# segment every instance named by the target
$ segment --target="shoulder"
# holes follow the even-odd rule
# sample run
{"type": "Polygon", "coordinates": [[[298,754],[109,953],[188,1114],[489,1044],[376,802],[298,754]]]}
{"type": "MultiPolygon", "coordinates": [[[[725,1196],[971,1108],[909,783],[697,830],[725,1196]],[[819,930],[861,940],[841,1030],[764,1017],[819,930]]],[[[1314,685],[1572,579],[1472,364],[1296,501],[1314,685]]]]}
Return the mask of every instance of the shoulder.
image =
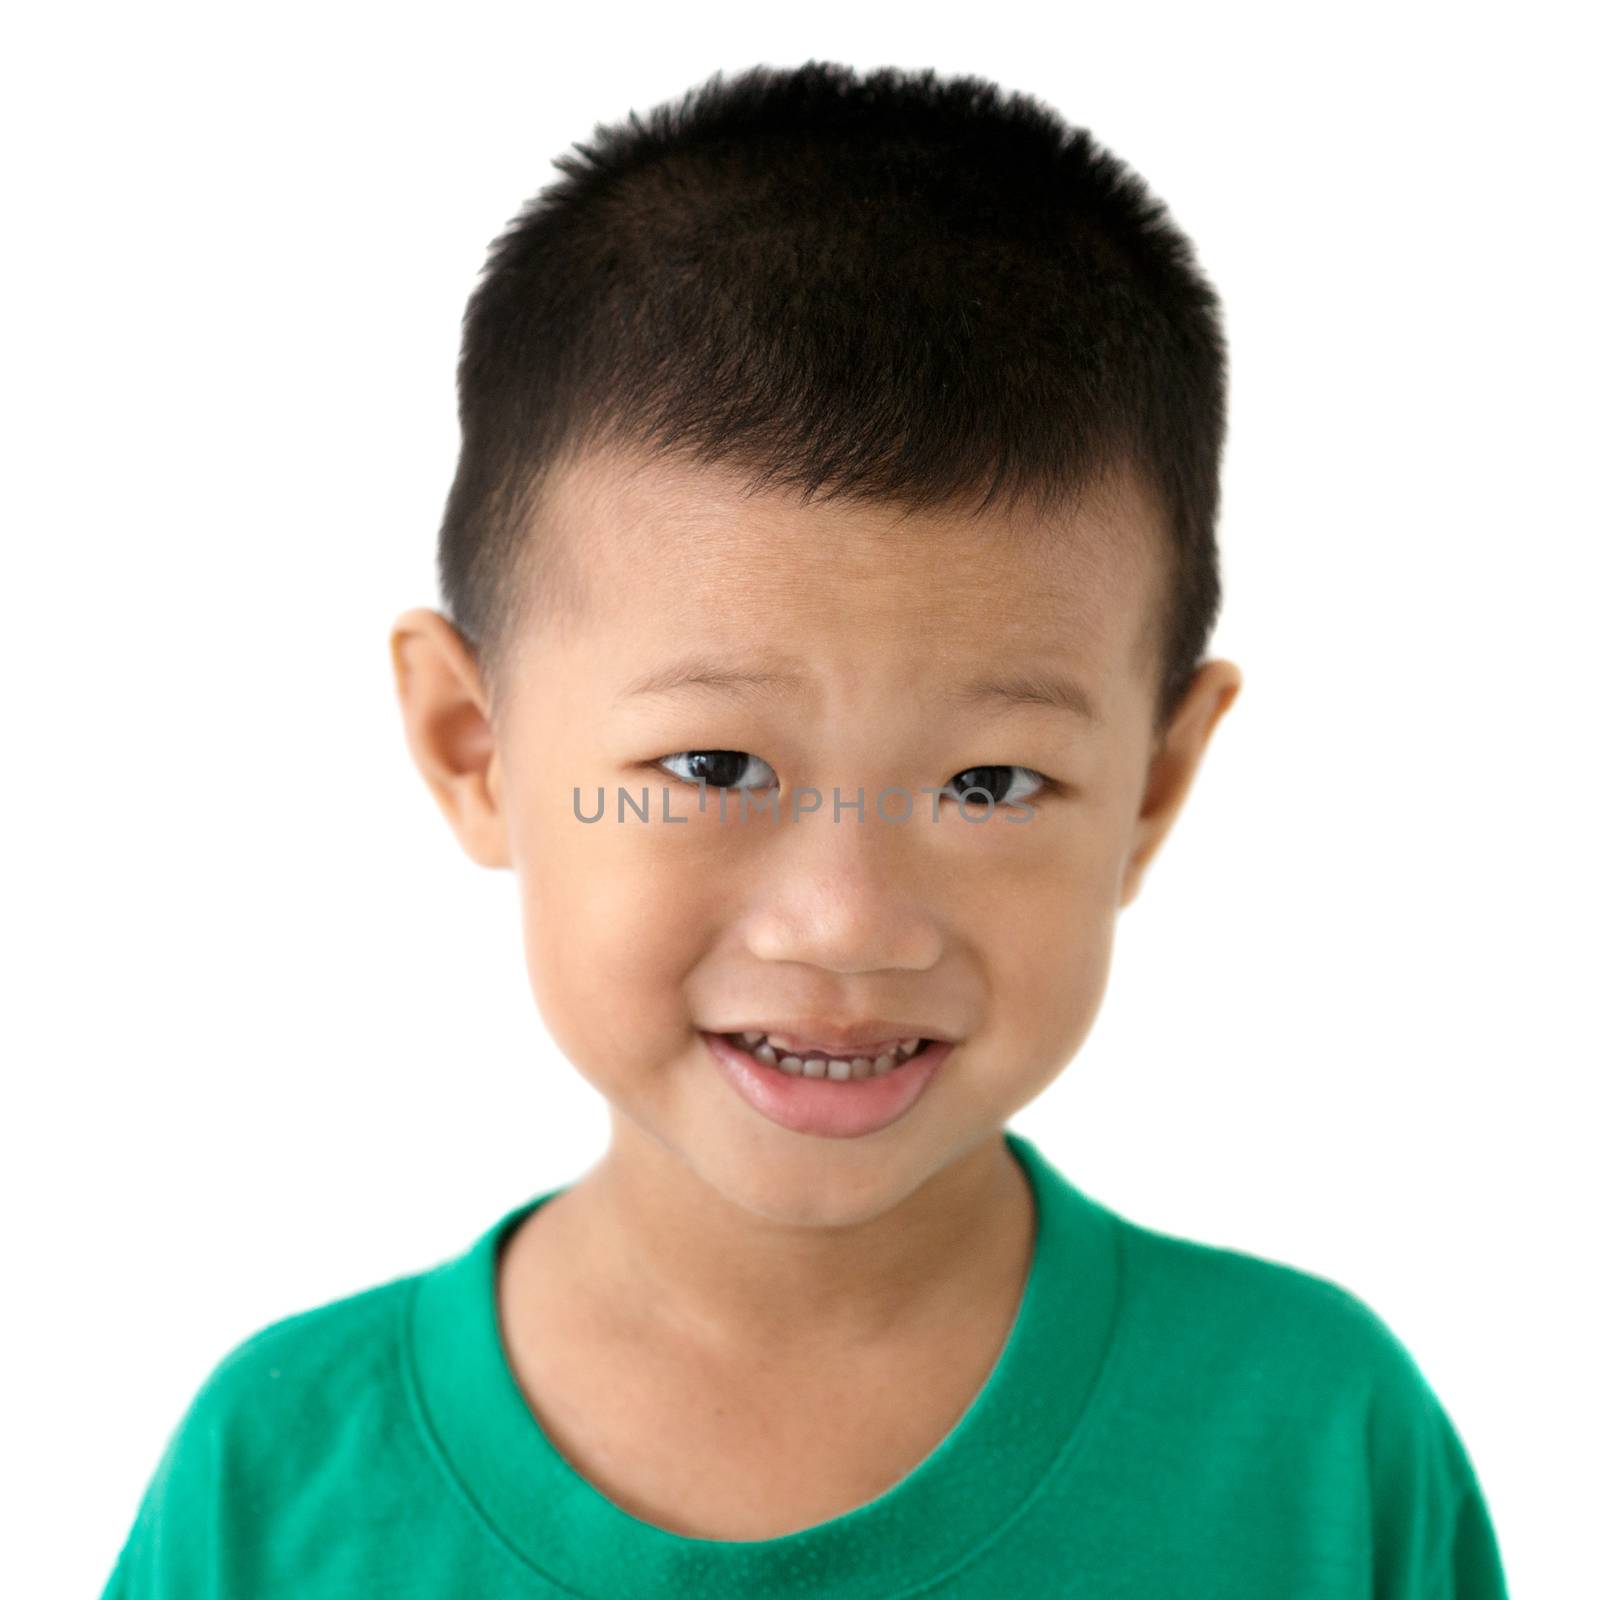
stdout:
{"type": "Polygon", "coordinates": [[[1125,1309],[1135,1332],[1172,1340],[1231,1375],[1268,1374],[1316,1390],[1335,1390],[1353,1399],[1360,1393],[1391,1408],[1398,1406],[1425,1413],[1439,1402],[1410,1352],[1389,1323],[1356,1291],[1320,1273],[1238,1249],[1176,1236],[1117,1217],[1123,1253],[1125,1309]]]}
{"type": "Polygon", "coordinates": [[[199,1593],[222,1546],[294,1501],[336,1459],[360,1463],[391,1440],[407,1402],[404,1380],[404,1317],[413,1289],[425,1274],[414,1273],[276,1320],[229,1348],[204,1377],[168,1437],[142,1498],[105,1597],[199,1593]]]}
{"type": "Polygon", "coordinates": [[[1119,1341],[1153,1403],[1229,1434],[1247,1433],[1291,1459],[1312,1453],[1367,1478],[1376,1494],[1426,1491],[1447,1506],[1476,1489],[1471,1462],[1450,1417],[1419,1362],[1388,1320],[1354,1290],[1322,1274],[1241,1250],[1182,1238],[1118,1218],[1123,1264],[1123,1304],[1119,1341]]]}
{"type": "Polygon", "coordinates": [[[1259,1458],[1295,1475],[1313,1470],[1365,1486],[1378,1550],[1416,1538],[1426,1550],[1444,1545],[1463,1510],[1479,1504],[1474,1466],[1441,1399],[1394,1327],[1358,1293],[1322,1274],[1243,1251],[1165,1234],[1118,1217],[1123,1253],[1123,1338],[1130,1342],[1138,1376],[1169,1416],[1184,1416],[1203,1430],[1203,1437],[1250,1438],[1259,1458]]]}
{"type": "Polygon", "coordinates": [[[342,1414],[375,1379],[390,1375],[402,1352],[405,1308],[422,1274],[412,1273],[275,1320],[225,1351],[201,1384],[193,1404],[216,1418],[238,1421],[270,1413],[276,1429],[323,1414],[342,1414]]]}
{"type": "Polygon", "coordinates": [[[1377,1593],[1442,1600],[1504,1600],[1504,1581],[1490,1517],[1470,1459],[1445,1407],[1393,1325],[1350,1287],[1304,1267],[1144,1226],[1101,1204],[1114,1231],[1118,1265],[1115,1331],[1099,1396],[1098,1426],[1111,1430],[1106,1448],[1140,1462],[1146,1485],[1165,1468],[1172,1478],[1152,1500],[1155,1507],[1190,1505],[1190,1490],[1202,1493],[1217,1522],[1249,1529],[1265,1517],[1316,1559],[1351,1571],[1377,1593]],[[1196,1462],[1205,1464],[1202,1484],[1193,1476],[1196,1462]]]}
{"type": "Polygon", "coordinates": [[[412,1292],[423,1274],[410,1274],[275,1320],[228,1348],[201,1381],[180,1427],[225,1437],[236,1453],[248,1449],[253,1440],[266,1441],[275,1453],[332,1425],[348,1426],[371,1410],[375,1400],[389,1394],[399,1377],[404,1351],[405,1312],[412,1292]]]}
{"type": "Polygon", "coordinates": [[[305,1478],[335,1454],[354,1461],[395,1434],[408,1408],[406,1326],[412,1294],[425,1273],[412,1273],[275,1320],[228,1348],[202,1380],[168,1447],[179,1473],[201,1460],[212,1484],[249,1485],[251,1495],[264,1500],[293,1495],[305,1478]]]}

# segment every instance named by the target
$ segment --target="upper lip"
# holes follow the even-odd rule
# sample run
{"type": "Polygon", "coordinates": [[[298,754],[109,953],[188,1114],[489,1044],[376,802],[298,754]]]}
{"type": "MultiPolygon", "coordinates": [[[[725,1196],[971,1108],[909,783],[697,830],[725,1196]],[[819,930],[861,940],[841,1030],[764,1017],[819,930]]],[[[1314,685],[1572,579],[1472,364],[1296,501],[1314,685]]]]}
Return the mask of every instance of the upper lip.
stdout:
{"type": "Polygon", "coordinates": [[[775,1021],[755,1021],[709,1031],[727,1034],[755,1033],[787,1036],[803,1041],[804,1045],[834,1055],[847,1055],[863,1048],[911,1038],[950,1042],[951,1036],[939,1029],[920,1022],[868,1019],[849,1025],[815,1018],[775,1021]]]}

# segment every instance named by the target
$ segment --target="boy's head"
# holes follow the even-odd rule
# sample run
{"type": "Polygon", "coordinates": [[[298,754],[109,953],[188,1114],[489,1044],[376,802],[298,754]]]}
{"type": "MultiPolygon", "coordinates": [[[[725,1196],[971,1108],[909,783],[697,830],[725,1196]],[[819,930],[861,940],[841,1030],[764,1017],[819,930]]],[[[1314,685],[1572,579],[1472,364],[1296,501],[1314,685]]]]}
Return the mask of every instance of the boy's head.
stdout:
{"type": "Polygon", "coordinates": [[[1225,356],[1217,303],[1181,236],[1137,177],[1037,103],[982,83],[811,63],[795,71],[755,70],[597,135],[498,240],[468,309],[459,374],[462,451],[439,542],[447,612],[407,612],[391,639],[409,741],[422,772],[471,858],[518,871],[531,982],[552,1037],[613,1105],[617,1139],[681,1164],[756,1213],[825,1223],[881,1208],[996,1131],[1072,1058],[1092,1022],[1106,982],[1115,920],[1175,818],[1210,734],[1242,681],[1231,662],[1202,660],[1220,599],[1214,534],[1225,411],[1225,356]],[[844,1040],[874,1021],[956,1042],[912,1108],[857,1138],[798,1133],[740,1100],[704,1035],[792,1026],[813,1041],[844,1040]],[[820,810],[796,811],[799,791],[819,791],[820,810]]]}

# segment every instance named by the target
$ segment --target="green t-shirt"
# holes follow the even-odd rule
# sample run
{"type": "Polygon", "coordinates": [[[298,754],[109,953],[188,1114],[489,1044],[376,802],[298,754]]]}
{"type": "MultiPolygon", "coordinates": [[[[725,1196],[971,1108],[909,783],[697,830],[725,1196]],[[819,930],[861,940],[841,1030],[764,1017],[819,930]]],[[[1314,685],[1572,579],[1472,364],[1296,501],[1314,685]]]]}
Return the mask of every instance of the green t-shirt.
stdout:
{"type": "Polygon", "coordinates": [[[211,1372],[169,1441],[105,1593],[105,1599],[494,1600],[498,1597],[750,1597],[754,1600],[1062,1596],[1094,1600],[1505,1600],[1505,1582],[1488,1513],[1462,1442],[1418,1367],[1386,1324],[1349,1290],[1284,1264],[1159,1233],[1122,1218],[1075,1187],[1024,1136],[1005,1134],[1033,1189],[1038,1223],[1030,1274],[1008,1341],[979,1394],[940,1445],[878,1498],[819,1525],[766,1541],[716,1541],[673,1534],[625,1512],[575,1471],[549,1442],[519,1391],[500,1344],[493,1286],[499,1245],[525,1215],[559,1187],[515,1208],[455,1260],[275,1323],[239,1345],[211,1372]]]}

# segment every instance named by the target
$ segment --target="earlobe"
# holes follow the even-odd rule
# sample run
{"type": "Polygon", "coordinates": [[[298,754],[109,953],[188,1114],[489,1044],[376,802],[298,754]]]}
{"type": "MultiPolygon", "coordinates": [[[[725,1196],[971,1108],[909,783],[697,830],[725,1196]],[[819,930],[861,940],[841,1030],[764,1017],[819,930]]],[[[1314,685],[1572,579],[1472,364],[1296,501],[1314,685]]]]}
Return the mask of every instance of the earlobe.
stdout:
{"type": "Polygon", "coordinates": [[[417,608],[401,614],[390,634],[390,653],[407,744],[415,764],[464,850],[473,861],[488,868],[511,866],[501,789],[499,757],[482,683],[472,651],[447,619],[433,609],[417,608]]]}

